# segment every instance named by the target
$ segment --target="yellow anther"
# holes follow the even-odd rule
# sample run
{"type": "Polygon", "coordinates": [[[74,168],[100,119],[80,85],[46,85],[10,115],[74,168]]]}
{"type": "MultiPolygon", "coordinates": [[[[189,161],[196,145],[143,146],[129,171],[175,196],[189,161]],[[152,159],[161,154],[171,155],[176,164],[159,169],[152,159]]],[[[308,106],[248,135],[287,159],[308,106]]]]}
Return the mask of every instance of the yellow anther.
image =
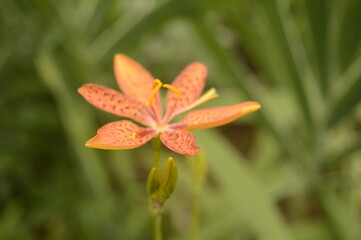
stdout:
{"type": "Polygon", "coordinates": [[[149,98],[148,105],[150,106],[152,105],[155,94],[157,93],[162,86],[163,83],[158,79],[155,79],[153,82],[153,90],[149,98]]]}
{"type": "Polygon", "coordinates": [[[212,99],[218,97],[218,94],[217,94],[215,89],[213,88],[210,89],[205,93],[195,102],[193,103],[198,106],[199,105],[212,99]]]}
{"type": "Polygon", "coordinates": [[[171,85],[167,84],[165,84],[161,85],[165,88],[167,88],[171,90],[177,94],[177,98],[179,99],[181,95],[178,89],[175,87],[171,85]]]}
{"type": "Polygon", "coordinates": [[[213,88],[204,93],[200,98],[197,99],[197,100],[187,107],[187,109],[191,109],[204,103],[214,98],[218,97],[218,95],[215,89],[213,88]]]}
{"type": "Polygon", "coordinates": [[[159,79],[155,79],[153,82],[153,89],[157,87],[158,85],[162,85],[162,83],[159,79]]]}
{"type": "Polygon", "coordinates": [[[153,103],[153,102],[155,95],[160,89],[162,87],[169,89],[174,92],[176,93],[178,99],[179,99],[181,95],[179,90],[175,87],[169,84],[163,84],[159,79],[155,79],[153,82],[153,89],[152,94],[151,92],[149,99],[148,104],[150,107],[153,103]]]}

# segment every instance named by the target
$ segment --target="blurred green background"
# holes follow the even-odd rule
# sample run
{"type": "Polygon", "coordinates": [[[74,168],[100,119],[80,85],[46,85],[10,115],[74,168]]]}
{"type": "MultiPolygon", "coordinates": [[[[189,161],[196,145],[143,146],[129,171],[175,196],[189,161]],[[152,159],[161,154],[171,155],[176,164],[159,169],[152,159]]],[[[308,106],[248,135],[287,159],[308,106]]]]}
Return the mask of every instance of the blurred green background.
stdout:
{"type": "MultiPolygon", "coordinates": [[[[195,131],[198,145],[204,149],[208,164],[208,177],[200,196],[201,217],[200,222],[200,239],[285,240],[361,240],[361,234],[361,58],[361,0],[355,0],[182,0],[79,0],[75,1],[67,0],[1,0],[0,8],[0,239],[26,240],[31,239],[152,239],[145,187],[146,177],[152,165],[151,143],[136,150],[106,151],[85,148],[83,144],[104,124],[119,119],[91,106],[77,94],[77,88],[85,83],[96,83],[117,89],[112,64],[114,53],[125,53],[143,64],[156,77],[168,83],[188,64],[194,61],[204,62],[209,68],[206,88],[215,87],[221,96],[206,105],[218,106],[253,100],[260,102],[263,106],[262,110],[226,126],[215,129],[195,131]]],[[[191,228],[192,177],[188,159],[165,150],[161,159],[173,156],[179,167],[179,180],[175,193],[165,206],[163,230],[166,239],[190,239],[191,228]]]]}

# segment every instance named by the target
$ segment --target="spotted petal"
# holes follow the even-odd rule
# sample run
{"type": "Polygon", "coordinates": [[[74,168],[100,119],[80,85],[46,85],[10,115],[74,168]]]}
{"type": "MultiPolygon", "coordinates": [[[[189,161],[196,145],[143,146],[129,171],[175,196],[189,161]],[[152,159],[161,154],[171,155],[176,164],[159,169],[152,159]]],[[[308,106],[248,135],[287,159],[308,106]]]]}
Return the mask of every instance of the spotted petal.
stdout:
{"type": "Polygon", "coordinates": [[[171,112],[175,115],[188,110],[187,107],[189,106],[197,100],[203,89],[205,84],[205,79],[207,75],[207,67],[200,63],[196,62],[187,66],[176,78],[172,84],[173,87],[177,88],[180,94],[179,100],[176,92],[169,90],[167,94],[167,113],[171,112]]]}
{"type": "MultiPolygon", "coordinates": [[[[154,78],[144,67],[137,62],[125,55],[121,54],[117,54],[114,58],[114,68],[116,79],[120,89],[129,97],[135,99],[141,103],[145,106],[147,105],[150,96],[153,90],[153,82],[154,78]]],[[[160,104],[159,93],[156,93],[154,103],[155,108],[158,112],[159,116],[161,115],[161,109],[160,104]]]]}
{"type": "Polygon", "coordinates": [[[87,147],[103,149],[130,149],[138,147],[146,143],[154,137],[158,135],[153,129],[141,127],[132,122],[127,120],[112,122],[105,125],[98,130],[97,135],[85,143],[87,147]]]}
{"type": "Polygon", "coordinates": [[[194,145],[194,144],[196,140],[194,136],[192,134],[185,130],[179,129],[175,129],[177,130],[165,131],[160,135],[160,138],[164,145],[166,146],[173,151],[178,153],[180,154],[193,156],[199,152],[200,148],[194,145]]]}
{"type": "Polygon", "coordinates": [[[235,120],[238,118],[258,110],[262,106],[256,102],[245,102],[243,103],[229,106],[221,107],[209,108],[191,112],[187,114],[184,118],[177,123],[168,126],[173,129],[182,129],[191,130],[204,128],[208,128],[220,126],[226,124],[235,120]]]}
{"type": "Polygon", "coordinates": [[[146,125],[150,125],[153,121],[146,110],[142,106],[142,105],[117,91],[106,87],[94,84],[86,84],[78,89],[78,92],[91,104],[100,109],[111,113],[116,115],[133,119],[141,123],[146,125]]]}

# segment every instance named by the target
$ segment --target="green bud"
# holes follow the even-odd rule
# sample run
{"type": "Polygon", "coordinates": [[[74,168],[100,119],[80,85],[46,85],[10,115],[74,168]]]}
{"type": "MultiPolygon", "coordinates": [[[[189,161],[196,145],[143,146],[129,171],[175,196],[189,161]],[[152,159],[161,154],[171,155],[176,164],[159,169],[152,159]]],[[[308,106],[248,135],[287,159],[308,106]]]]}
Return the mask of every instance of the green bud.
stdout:
{"type": "Polygon", "coordinates": [[[170,197],[175,188],[178,176],[178,170],[175,162],[173,158],[169,157],[165,165],[160,179],[159,192],[159,199],[162,203],[163,202],[170,197]]]}
{"type": "Polygon", "coordinates": [[[150,196],[156,192],[158,190],[159,186],[159,177],[158,170],[154,167],[153,167],[150,172],[147,179],[147,191],[149,196],[150,196]]]}

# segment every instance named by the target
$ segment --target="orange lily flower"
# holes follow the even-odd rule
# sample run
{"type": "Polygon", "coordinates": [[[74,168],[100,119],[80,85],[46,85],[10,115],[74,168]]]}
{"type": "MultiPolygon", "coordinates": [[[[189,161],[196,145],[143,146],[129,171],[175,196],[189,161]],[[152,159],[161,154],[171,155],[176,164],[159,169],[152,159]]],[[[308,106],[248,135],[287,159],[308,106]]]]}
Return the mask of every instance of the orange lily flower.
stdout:
{"type": "Polygon", "coordinates": [[[86,84],[79,88],[78,92],[91,104],[100,109],[118,116],[129,118],[145,126],[142,127],[128,120],[117,121],[109,123],[99,129],[96,136],[87,141],[85,145],[89,147],[103,149],[129,149],[141,146],[160,134],[160,138],[164,145],[173,151],[185,155],[196,155],[201,148],[194,146],[196,139],[188,130],[214,127],[226,124],[238,118],[255,111],[261,107],[259,103],[250,101],[229,106],[209,108],[188,113],[183,119],[176,123],[169,123],[175,116],[218,96],[213,88],[201,96],[200,95],[204,87],[207,70],[206,66],[200,63],[193,63],[187,66],[174,81],[172,85],[164,84],[159,80],[154,78],[147,70],[134,60],[122,54],[117,54],[114,59],[114,69],[118,85],[124,94],[109,88],[94,84],[86,84]],[[159,93],[161,87],[168,88],[166,99],[166,111],[163,117],[159,93]]]}

